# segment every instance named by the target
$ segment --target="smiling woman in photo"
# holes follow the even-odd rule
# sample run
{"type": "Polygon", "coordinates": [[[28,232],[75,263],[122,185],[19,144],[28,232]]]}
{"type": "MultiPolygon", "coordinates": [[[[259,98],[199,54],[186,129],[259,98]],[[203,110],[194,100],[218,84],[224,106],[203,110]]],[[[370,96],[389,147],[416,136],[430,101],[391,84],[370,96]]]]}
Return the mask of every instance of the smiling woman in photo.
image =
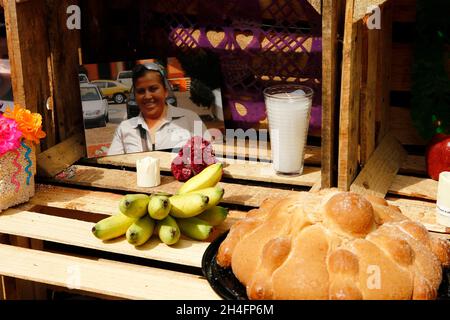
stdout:
{"type": "Polygon", "coordinates": [[[111,145],[108,152],[108,155],[131,153],[177,148],[182,146],[192,135],[200,135],[200,128],[204,138],[210,141],[210,136],[205,126],[199,116],[192,111],[183,108],[175,107],[167,103],[166,99],[168,96],[168,84],[161,68],[158,64],[154,63],[144,65],[140,64],[134,67],[132,80],[135,94],[135,99],[140,111],[139,116],[123,121],[119,126],[116,131],[111,145]]]}

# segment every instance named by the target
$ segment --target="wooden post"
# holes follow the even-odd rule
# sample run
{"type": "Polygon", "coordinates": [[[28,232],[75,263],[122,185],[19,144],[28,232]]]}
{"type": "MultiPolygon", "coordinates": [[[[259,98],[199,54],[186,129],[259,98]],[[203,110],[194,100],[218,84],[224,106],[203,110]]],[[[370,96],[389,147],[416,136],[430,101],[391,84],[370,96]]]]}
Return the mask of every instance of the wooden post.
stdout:
{"type": "Polygon", "coordinates": [[[340,116],[339,145],[338,184],[338,188],[342,190],[348,190],[352,181],[357,175],[359,155],[359,124],[360,102],[360,89],[362,68],[361,63],[362,51],[363,47],[361,38],[363,25],[361,21],[353,22],[355,0],[347,0],[346,7],[344,34],[343,56],[342,71],[341,95],[340,116]]]}
{"type": "Polygon", "coordinates": [[[47,134],[46,139],[41,142],[41,146],[45,149],[55,144],[56,140],[54,124],[53,113],[46,108],[46,103],[50,95],[48,67],[47,63],[49,58],[47,28],[46,21],[47,16],[45,11],[44,0],[24,1],[20,2],[13,0],[4,0],[4,8],[6,25],[8,49],[11,68],[11,77],[13,92],[15,103],[19,104],[34,112],[38,112],[42,115],[43,119],[44,128],[47,134]]]}
{"type": "MultiPolygon", "coordinates": [[[[49,68],[50,79],[53,101],[53,106],[55,117],[56,131],[59,141],[63,141],[71,136],[75,134],[84,134],[78,74],[79,62],[79,50],[81,50],[80,35],[80,30],[74,29],[68,29],[67,24],[68,15],[67,8],[72,5],[79,5],[79,0],[45,0],[45,5],[47,16],[49,49],[50,53],[49,68]]],[[[82,18],[89,19],[86,14],[84,17],[82,12],[82,18]]]]}
{"type": "Polygon", "coordinates": [[[389,58],[392,14],[389,2],[384,0],[367,0],[361,1],[347,0],[344,34],[343,63],[342,74],[339,146],[339,169],[338,187],[342,190],[348,190],[359,171],[359,165],[364,165],[372,154],[379,141],[383,138],[387,131],[387,120],[389,104],[390,70],[390,62],[389,58]],[[381,14],[381,30],[369,30],[363,19],[371,5],[379,6],[381,14]]]}
{"type": "Polygon", "coordinates": [[[389,130],[390,91],[392,79],[391,72],[392,68],[391,66],[392,44],[392,17],[393,11],[391,2],[387,2],[382,8],[382,27],[380,31],[380,41],[378,44],[378,52],[379,56],[378,63],[378,75],[377,94],[376,111],[376,118],[378,125],[378,132],[375,133],[376,143],[377,145],[381,141],[389,130]]]}
{"type": "Polygon", "coordinates": [[[323,49],[322,53],[323,57],[322,66],[322,142],[321,146],[322,150],[321,168],[322,166],[321,179],[321,188],[327,188],[335,185],[336,165],[335,142],[336,118],[338,113],[336,111],[336,97],[338,92],[338,88],[337,84],[338,80],[338,36],[341,27],[343,6],[343,1],[323,0],[322,17],[322,37],[323,49]]]}

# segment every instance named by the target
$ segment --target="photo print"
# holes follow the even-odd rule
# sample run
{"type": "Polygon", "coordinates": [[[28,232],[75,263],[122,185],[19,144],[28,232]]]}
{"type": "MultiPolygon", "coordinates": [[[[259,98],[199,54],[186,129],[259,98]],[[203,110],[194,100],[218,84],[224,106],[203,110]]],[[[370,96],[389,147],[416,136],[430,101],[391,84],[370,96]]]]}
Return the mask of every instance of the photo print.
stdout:
{"type": "Polygon", "coordinates": [[[220,67],[216,68],[217,74],[211,72],[211,68],[205,70],[201,55],[181,54],[176,57],[169,57],[165,59],[146,59],[81,65],[79,69],[79,80],[88,158],[157,150],[176,151],[194,135],[201,135],[210,140],[209,130],[219,130],[223,133],[225,129],[222,103],[220,67]],[[133,85],[133,73],[136,77],[133,85]]]}

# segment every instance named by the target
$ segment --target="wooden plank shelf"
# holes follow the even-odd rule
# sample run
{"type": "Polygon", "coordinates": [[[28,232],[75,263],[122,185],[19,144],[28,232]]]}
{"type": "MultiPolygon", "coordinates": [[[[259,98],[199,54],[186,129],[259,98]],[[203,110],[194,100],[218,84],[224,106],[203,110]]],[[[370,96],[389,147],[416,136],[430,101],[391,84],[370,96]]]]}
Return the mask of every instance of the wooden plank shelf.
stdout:
{"type": "Polygon", "coordinates": [[[389,193],[411,197],[424,199],[428,200],[432,200],[436,201],[437,196],[437,192],[438,182],[434,180],[430,179],[410,176],[402,175],[397,175],[389,189],[389,193]]]}
{"type": "MultiPolygon", "coordinates": [[[[312,186],[321,180],[321,171],[320,167],[315,167],[305,166],[302,175],[296,176],[277,175],[274,171],[270,162],[260,162],[248,160],[220,158],[218,156],[217,161],[224,163],[224,177],[228,178],[262,182],[267,182],[285,184],[299,186],[312,186]]],[[[177,155],[176,153],[156,151],[151,152],[112,156],[95,159],[86,160],[85,163],[95,163],[103,165],[109,165],[127,167],[132,168],[136,168],[136,161],[148,156],[156,158],[160,160],[160,167],[162,172],[171,172],[171,162],[177,155]]]]}
{"type": "MultiPolygon", "coordinates": [[[[73,186],[81,186],[137,193],[141,192],[145,193],[164,192],[175,194],[183,183],[169,176],[161,176],[161,186],[150,188],[138,187],[136,183],[136,172],[130,171],[92,167],[79,165],[74,165],[69,168],[73,175],[67,176],[59,176],[51,181],[73,186]]],[[[295,191],[281,189],[274,187],[267,187],[246,185],[235,183],[230,183],[220,182],[225,191],[223,202],[226,203],[245,206],[258,207],[265,198],[272,197],[282,197],[291,194],[295,191]]]]}
{"type": "MultiPolygon", "coordinates": [[[[126,241],[125,237],[121,237],[110,241],[102,241],[96,238],[92,235],[91,230],[95,223],[73,219],[54,216],[37,212],[11,209],[7,213],[0,215],[0,233],[2,233],[47,241],[74,246],[82,248],[87,248],[131,256],[196,267],[201,267],[201,260],[204,252],[210,243],[191,240],[187,238],[183,238],[175,246],[170,247],[162,243],[157,237],[154,237],[144,245],[136,249],[126,241]]],[[[213,237],[223,232],[223,225],[221,230],[215,233],[213,237]]]]}
{"type": "Polygon", "coordinates": [[[158,268],[146,267],[108,260],[76,257],[70,255],[54,253],[0,244],[0,274],[10,277],[63,287],[74,286],[77,290],[97,293],[102,295],[130,299],[159,299],[186,300],[194,299],[211,300],[220,299],[203,277],[158,268]],[[79,271],[81,277],[70,282],[68,278],[75,276],[68,271],[79,271]]]}

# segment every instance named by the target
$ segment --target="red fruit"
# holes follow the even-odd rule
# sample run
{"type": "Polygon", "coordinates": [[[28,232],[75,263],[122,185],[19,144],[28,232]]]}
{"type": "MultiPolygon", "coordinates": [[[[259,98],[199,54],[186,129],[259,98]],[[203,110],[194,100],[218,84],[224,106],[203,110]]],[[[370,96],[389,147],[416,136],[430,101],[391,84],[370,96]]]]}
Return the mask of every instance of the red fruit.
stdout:
{"type": "Polygon", "coordinates": [[[444,171],[450,171],[450,135],[440,134],[436,134],[429,143],[427,147],[426,154],[426,158],[427,172],[430,177],[435,180],[439,180],[439,174],[444,171]]]}
{"type": "Polygon", "coordinates": [[[171,170],[175,178],[180,181],[185,181],[194,175],[198,174],[210,164],[216,163],[216,161],[212,147],[209,141],[205,140],[198,136],[194,136],[179,150],[178,155],[173,161],[171,165],[171,170]]]}
{"type": "Polygon", "coordinates": [[[179,156],[178,156],[172,161],[171,166],[171,171],[174,177],[179,181],[187,181],[192,175],[193,177],[193,173],[190,167],[187,167],[183,162],[181,157],[179,156]]]}

